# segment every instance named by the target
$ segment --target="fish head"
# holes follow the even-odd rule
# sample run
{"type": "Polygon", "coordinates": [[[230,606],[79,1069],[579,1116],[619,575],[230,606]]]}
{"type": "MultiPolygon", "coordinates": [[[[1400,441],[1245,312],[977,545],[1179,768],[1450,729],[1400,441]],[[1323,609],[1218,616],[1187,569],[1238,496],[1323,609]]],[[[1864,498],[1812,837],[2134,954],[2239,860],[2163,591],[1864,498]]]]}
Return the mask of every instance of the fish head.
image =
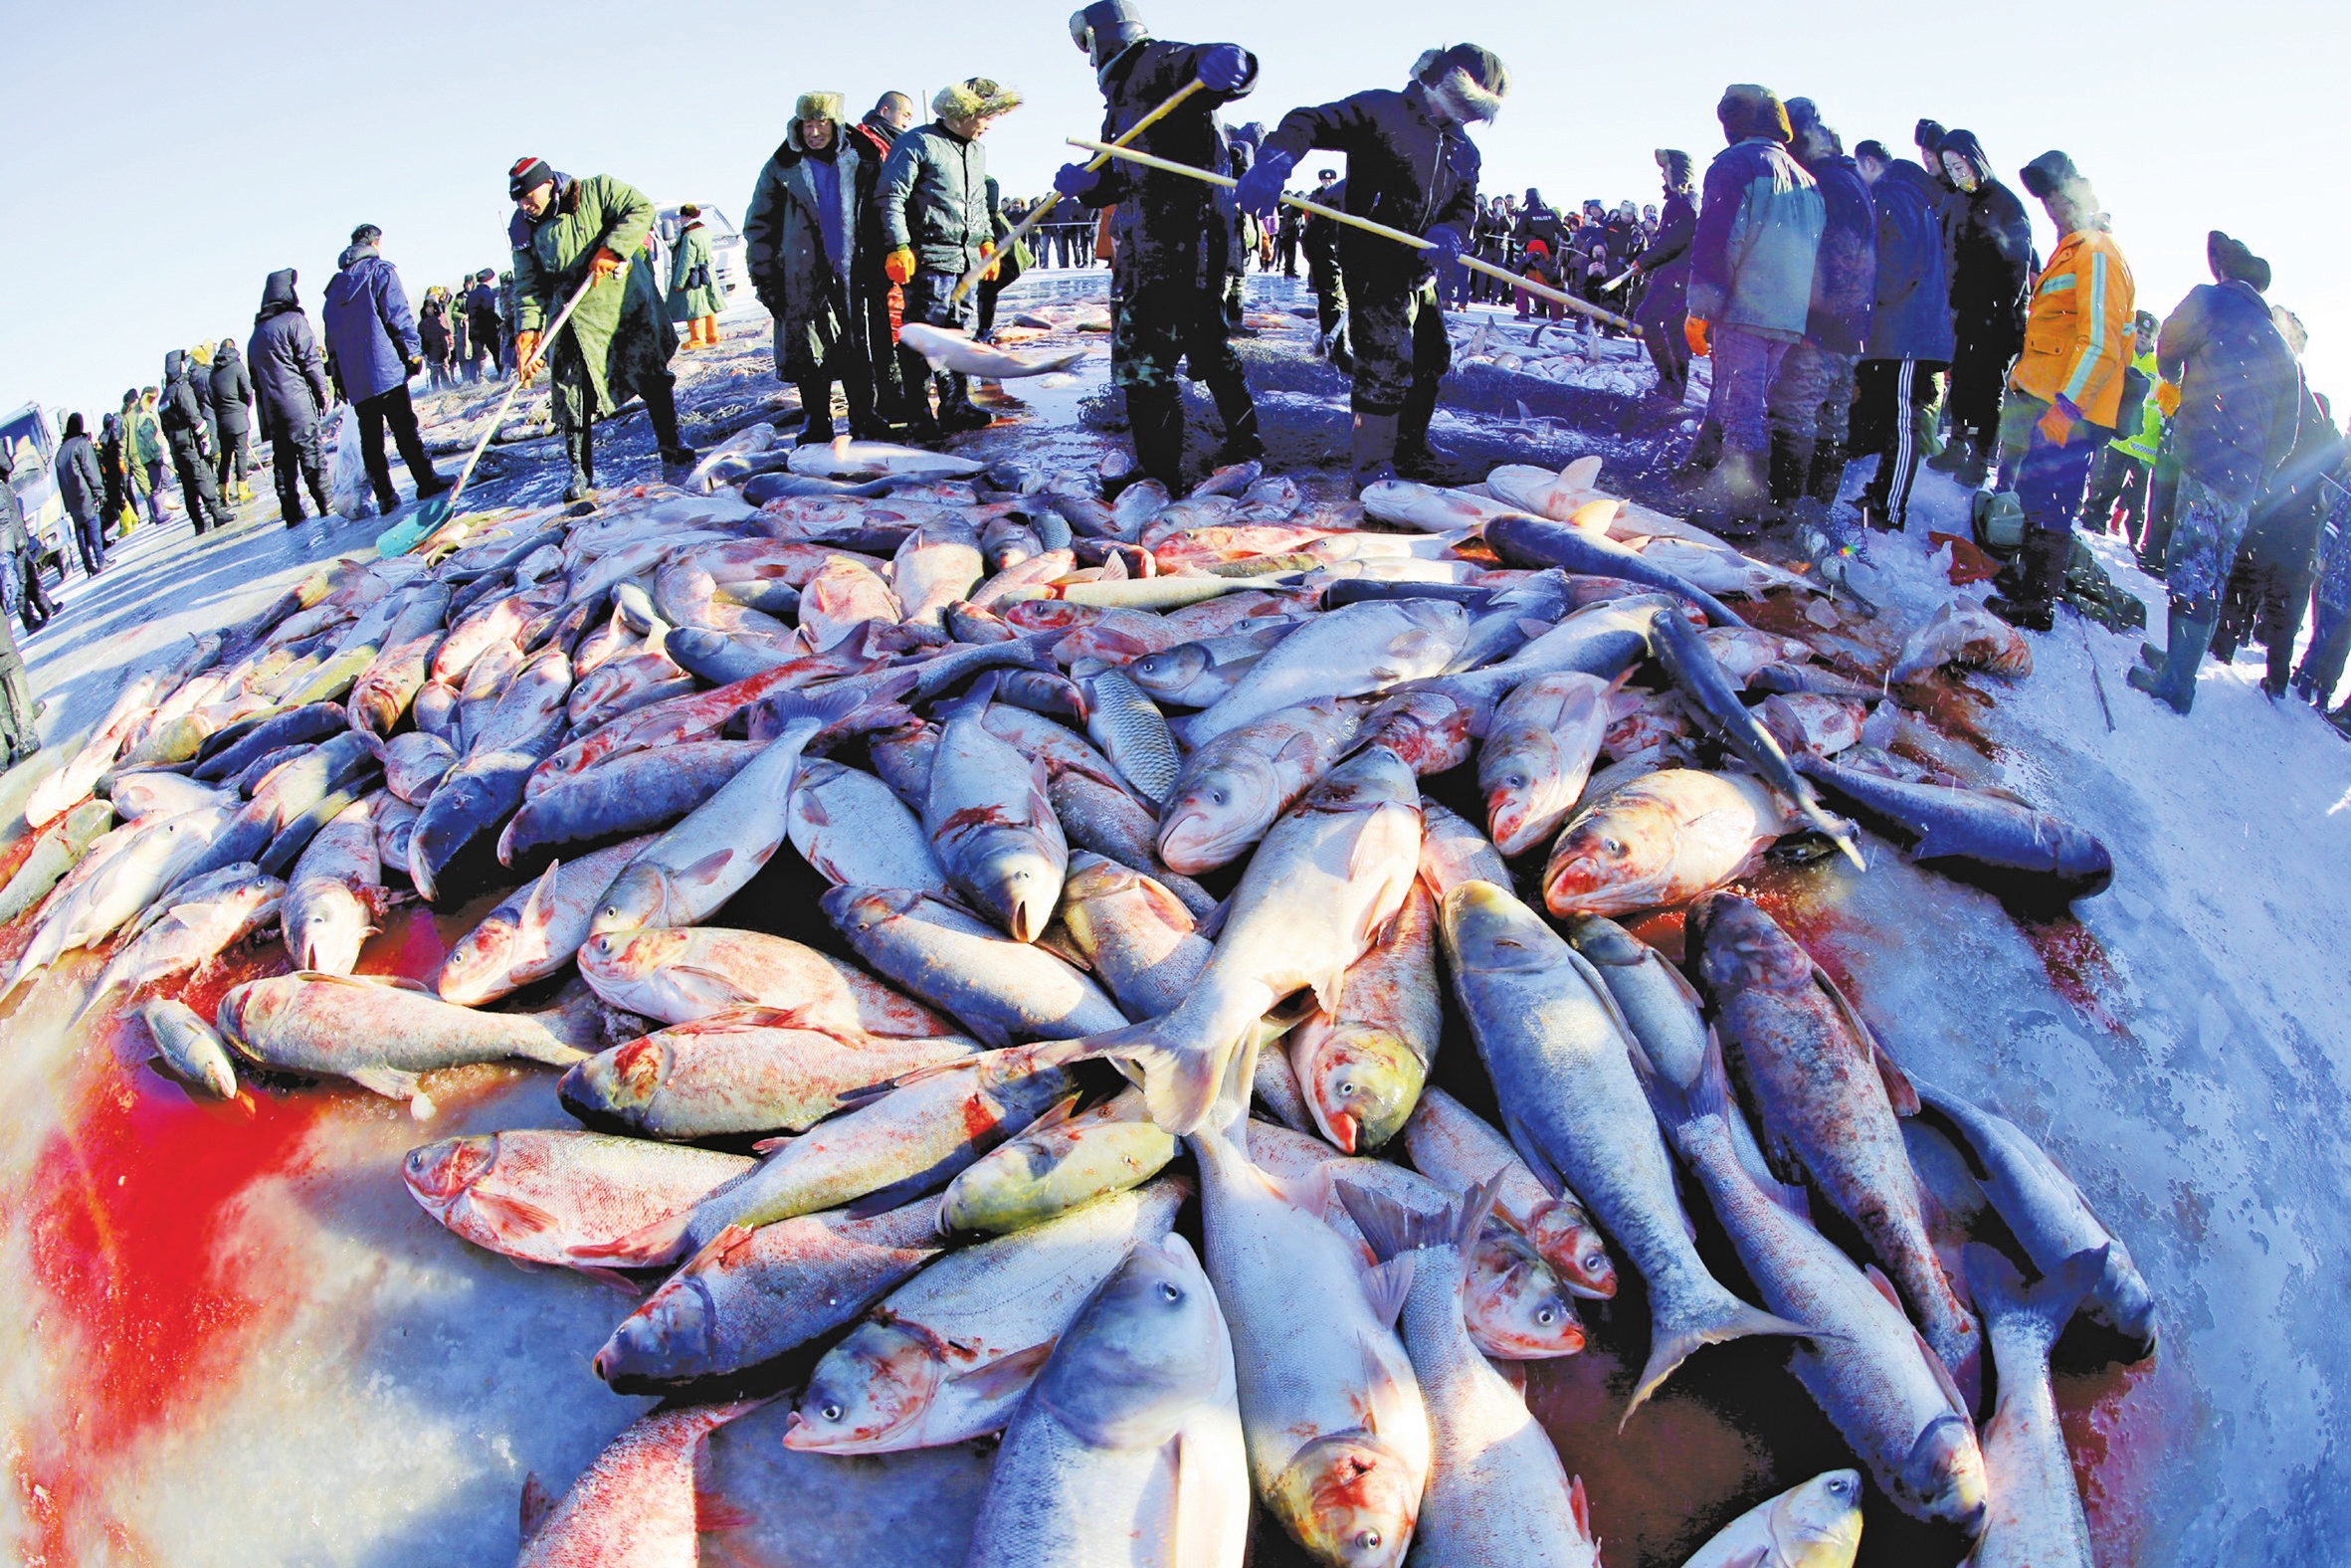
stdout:
{"type": "Polygon", "coordinates": [[[672,1048],[658,1035],[649,1034],[572,1065],[559,1082],[559,1096],[566,1106],[627,1118],[643,1110],[656,1096],[676,1064],[672,1048]]]}
{"type": "Polygon", "coordinates": [[[446,1223],[450,1211],[494,1166],[498,1152],[498,1134],[489,1133],[447,1139],[413,1148],[403,1159],[403,1180],[414,1199],[429,1212],[446,1223]]]}
{"type": "Polygon", "coordinates": [[[1093,1445],[1124,1450],[1155,1446],[1172,1437],[1189,1410],[1214,1397],[1234,1378],[1228,1336],[1213,1288],[1189,1244],[1174,1234],[1136,1247],[1072,1324],[1032,1392],[1073,1432],[1093,1445]]]}
{"type": "Polygon", "coordinates": [[[1103,1180],[1130,1184],[1134,1176],[1160,1170],[1175,1156],[1175,1140],[1144,1116],[1110,1120],[1089,1112],[1050,1128],[1023,1134],[966,1169],[947,1189],[940,1208],[941,1231],[1005,1234],[1049,1220],[1068,1208],[1074,1184],[1098,1192],[1103,1180]]]}
{"type": "Polygon", "coordinates": [[[1462,1291],[1464,1318],[1473,1339],[1486,1355],[1507,1360],[1538,1360],[1575,1354],[1585,1347],[1586,1336],[1569,1292],[1558,1275],[1527,1243],[1500,1225],[1489,1224],[1472,1250],[1462,1291]]]}
{"type": "Polygon", "coordinates": [[[1651,949],[1614,920],[1594,914],[1571,921],[1568,933],[1572,944],[1594,966],[1604,968],[1639,967],[1651,955],[1651,949]]]}
{"type": "Polygon", "coordinates": [[[1459,970],[1483,973],[1545,970],[1557,962],[1556,937],[1537,915],[1506,888],[1490,882],[1475,881],[1459,883],[1447,894],[1441,916],[1448,951],[1459,970]]]}
{"type": "Polygon", "coordinates": [[[1787,991],[1811,986],[1815,967],[1809,954],[1754,902],[1736,894],[1716,890],[1693,901],[1686,919],[1698,942],[1700,976],[1708,988],[1718,994],[1737,989],[1762,988],[1787,991]]]}
{"type": "Polygon", "coordinates": [[[1527,1227],[1527,1240],[1573,1292],[1595,1299],[1609,1299],[1617,1293],[1618,1274],[1601,1235],[1580,1208],[1554,1200],[1537,1213],[1527,1227]]]}
{"type": "Polygon", "coordinates": [[[1543,876],[1545,905],[1556,914],[1619,913],[1651,907],[1663,900],[1670,884],[1678,848],[1678,820],[1669,803],[1621,789],[1571,821],[1556,842],[1543,876]]]}
{"type": "Polygon", "coordinates": [[[290,988],[269,980],[257,980],[239,985],[224,994],[217,1010],[216,1025],[218,1031],[232,1048],[257,1063],[266,1060],[251,1043],[257,1034],[267,1032],[290,1001],[290,988]]]}
{"type": "Polygon", "coordinates": [[[683,960],[692,938],[691,931],[658,928],[620,929],[591,936],[578,950],[577,961],[581,973],[594,986],[620,988],[645,982],[683,960]]]}
{"type": "Polygon", "coordinates": [[[1417,1102],[1426,1078],[1426,1066],[1396,1031],[1371,1023],[1349,1023],[1319,1032],[1304,1044],[1296,1065],[1299,1082],[1318,1127],[1340,1151],[1350,1154],[1381,1147],[1397,1134],[1417,1102]]]}
{"type": "Polygon", "coordinates": [[[1888,1489],[1900,1505],[1917,1516],[1957,1524],[1971,1539],[1981,1534],[1987,1516],[1989,1495],[1985,1466],[1974,1429],[1966,1417],[1947,1410],[1922,1431],[1898,1473],[1888,1478],[1888,1489]]]}
{"type": "Polygon", "coordinates": [[[1298,1451],[1269,1489],[1266,1498],[1293,1535],[1317,1561],[1343,1568],[1391,1568],[1403,1560],[1415,1523],[1424,1482],[1392,1448],[1368,1431],[1355,1429],[1321,1436],[1298,1451]]]}
{"type": "Polygon", "coordinates": [[[1167,805],[1157,840],[1160,859],[1172,871],[1189,877],[1230,863],[1271,826],[1281,805],[1273,763],[1260,753],[1246,752],[1226,757],[1197,772],[1167,805]]]}
{"type": "Polygon", "coordinates": [[[958,883],[1015,941],[1032,942],[1040,936],[1051,921],[1063,888],[1065,863],[1025,833],[990,834],[991,841],[969,857],[958,883]]]}
{"type": "Polygon", "coordinates": [[[660,1379],[688,1376],[713,1364],[718,1356],[719,1313],[707,1283],[691,1265],[667,1281],[616,1328],[591,1361],[596,1375],[608,1383],[621,1376],[660,1379]]]}
{"type": "Polygon", "coordinates": [[[892,889],[846,884],[828,889],[819,899],[819,906],[834,926],[846,936],[854,937],[872,933],[895,919],[912,913],[923,901],[922,892],[914,889],[892,889]]]}
{"type": "Polygon", "coordinates": [[[502,909],[494,911],[448,952],[433,982],[442,1000],[461,1006],[480,1006],[502,993],[498,982],[513,969],[516,958],[517,926],[502,909]]]}
{"type": "Polygon", "coordinates": [[[1546,822],[1558,820],[1544,809],[1543,797],[1554,793],[1546,788],[1559,778],[1559,751],[1551,735],[1536,728],[1514,728],[1489,734],[1479,754],[1478,783],[1485,801],[1488,827],[1494,844],[1505,856],[1514,856],[1537,846],[1546,822]]]}
{"type": "Polygon", "coordinates": [[[1851,1563],[1858,1549],[1862,1526],[1861,1474],[1851,1469],[1828,1471],[1779,1495],[1771,1504],[1767,1527],[1780,1560],[1796,1568],[1824,1568],[1851,1563]]]}
{"type": "Polygon", "coordinates": [[[895,1446],[892,1440],[911,1433],[937,1397],[944,1380],[946,1348],[935,1335],[915,1324],[870,1317],[821,1360],[782,1437],[785,1448],[800,1452],[882,1453],[895,1446]]]}
{"type": "Polygon", "coordinates": [[[1141,656],[1125,665],[1126,673],[1143,691],[1157,699],[1165,699],[1178,695],[1209,670],[1212,662],[1209,650],[1200,644],[1192,643],[1141,656]]]}
{"type": "Polygon", "coordinates": [[[590,925],[590,935],[632,932],[649,927],[672,925],[672,907],[685,908],[684,902],[674,902],[673,881],[666,870],[648,862],[637,862],[623,871],[599,901],[590,925]]]}
{"type": "Polygon", "coordinates": [[[2118,1240],[2108,1247],[2104,1273],[2086,1304],[2092,1316],[2151,1350],[2159,1334],[2155,1318],[2155,1302],[2149,1285],[2118,1240]]]}

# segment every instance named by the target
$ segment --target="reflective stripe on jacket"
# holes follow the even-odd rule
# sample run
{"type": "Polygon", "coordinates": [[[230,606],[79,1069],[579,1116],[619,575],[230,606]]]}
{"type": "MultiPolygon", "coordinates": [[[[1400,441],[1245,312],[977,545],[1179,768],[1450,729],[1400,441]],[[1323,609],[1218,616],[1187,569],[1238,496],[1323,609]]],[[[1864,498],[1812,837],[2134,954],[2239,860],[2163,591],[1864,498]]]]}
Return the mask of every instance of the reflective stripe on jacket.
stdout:
{"type": "Polygon", "coordinates": [[[2010,384],[2048,404],[2066,397],[2090,422],[2112,430],[2118,415],[2123,370],[2134,348],[2135,287],[2130,270],[2110,234],[2100,229],[2064,236],[2034,289],[2022,349],[2010,384]]]}

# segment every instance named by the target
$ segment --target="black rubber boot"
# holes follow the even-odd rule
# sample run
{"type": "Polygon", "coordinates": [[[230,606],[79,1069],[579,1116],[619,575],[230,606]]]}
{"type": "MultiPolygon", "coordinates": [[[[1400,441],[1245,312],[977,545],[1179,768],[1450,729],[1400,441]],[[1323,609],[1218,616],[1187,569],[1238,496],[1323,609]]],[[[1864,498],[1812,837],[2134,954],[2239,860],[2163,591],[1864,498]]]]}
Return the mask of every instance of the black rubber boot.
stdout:
{"type": "Polygon", "coordinates": [[[1183,470],[1185,419],[1180,388],[1170,387],[1129,387],[1124,395],[1137,466],[1144,475],[1159,482],[1172,497],[1184,494],[1183,470]]]}
{"type": "Polygon", "coordinates": [[[932,378],[926,359],[900,344],[897,351],[903,397],[901,412],[907,441],[917,444],[934,444],[944,438],[931,407],[930,388],[932,378]]]}
{"type": "Polygon", "coordinates": [[[1729,540],[1744,541],[1758,537],[1769,503],[1765,455],[1727,447],[1712,472],[1713,484],[1691,515],[1692,522],[1729,540]]]}
{"type": "Polygon", "coordinates": [[[1424,483],[1447,486],[1474,483],[1476,478],[1458,454],[1431,441],[1430,430],[1440,388],[1433,382],[1425,383],[1417,378],[1408,388],[1398,415],[1394,462],[1398,476],[1424,483]]]}
{"type": "Polygon", "coordinates": [[[1218,463],[1223,466],[1261,460],[1265,455],[1258,412],[1245,377],[1236,376],[1229,381],[1221,379],[1208,382],[1209,388],[1225,430],[1225,437],[1218,454],[1218,463]]]}
{"type": "Polygon", "coordinates": [[[2170,611],[2164,663],[2158,668],[2136,667],[2126,674],[2127,683],[2186,716],[2192,709],[2198,669],[2210,648],[2217,623],[2215,618],[2198,619],[2175,601],[2170,611]]]}
{"type": "Polygon", "coordinates": [[[1398,416],[1392,413],[1376,414],[1358,411],[1354,416],[1352,438],[1352,475],[1358,494],[1371,485],[1396,479],[1395,457],[1398,440],[1398,416]]]}
{"type": "Polygon", "coordinates": [[[2014,595],[1994,594],[1986,599],[1985,608],[2019,629],[2047,632],[2053,630],[2057,600],[2062,595],[2065,571],[2070,560],[2073,542],[2071,533],[2035,528],[2028,531],[2020,553],[2017,591],[2014,595]]]}
{"type": "Polygon", "coordinates": [[[835,438],[835,425],[832,410],[832,382],[828,379],[817,378],[797,383],[804,412],[804,424],[795,444],[804,446],[828,443],[835,438]]]}
{"type": "Polygon", "coordinates": [[[1769,527],[1786,522],[1792,516],[1795,502],[1806,493],[1811,472],[1814,441],[1788,432],[1775,430],[1771,432],[1767,474],[1768,502],[1761,519],[1769,527]]]}
{"type": "Polygon", "coordinates": [[[567,502],[592,498],[594,490],[593,443],[592,426],[583,425],[576,428],[565,428],[561,434],[570,469],[570,480],[563,497],[567,502]]]}
{"type": "Polygon", "coordinates": [[[841,376],[849,431],[852,437],[859,440],[887,441],[891,439],[890,422],[878,407],[875,380],[861,355],[850,355],[851,364],[841,376]]]}
{"type": "Polygon", "coordinates": [[[940,389],[938,424],[942,433],[951,434],[987,429],[994,423],[992,416],[971,401],[968,377],[958,372],[943,372],[936,376],[940,389]]]}
{"type": "Polygon", "coordinates": [[[684,443],[680,433],[673,386],[667,383],[659,383],[643,388],[643,398],[657,441],[662,462],[675,467],[688,467],[696,461],[695,451],[684,443]]]}
{"type": "Polygon", "coordinates": [[[1690,489],[1704,483],[1721,459],[1723,447],[1723,431],[1719,423],[1710,418],[1703,421],[1689,453],[1671,473],[1670,480],[1677,488],[1690,489]]]}

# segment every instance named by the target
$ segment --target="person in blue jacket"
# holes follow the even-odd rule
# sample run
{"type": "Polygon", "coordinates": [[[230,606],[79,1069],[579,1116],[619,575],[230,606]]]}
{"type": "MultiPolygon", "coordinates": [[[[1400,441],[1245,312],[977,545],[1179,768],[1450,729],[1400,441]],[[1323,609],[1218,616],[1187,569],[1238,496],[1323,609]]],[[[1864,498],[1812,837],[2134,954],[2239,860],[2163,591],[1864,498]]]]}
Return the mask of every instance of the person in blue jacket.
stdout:
{"type": "Polygon", "coordinates": [[[2166,561],[2166,584],[2170,599],[2167,644],[2142,648],[2142,664],[2128,673],[2128,683],[2185,715],[2192,707],[2197,672],[2217,630],[2221,599],[2252,518],[2252,510],[2294,446],[2303,396],[2300,368],[2263,298],[2272,270],[2242,243],[2217,230],[2208,236],[2208,262],[2216,282],[2193,289],[2162,325],[2156,350],[2161,377],[2181,389],[2174,434],[2181,472],[2166,561]]]}
{"type": "Polygon", "coordinates": [[[1818,184],[1824,207],[1824,229],[1817,253],[1804,338],[1790,349],[1767,402],[1770,439],[1768,518],[1794,521],[1812,536],[1805,541],[1816,557],[1860,547],[1858,531],[1834,537],[1828,531],[1843,475],[1856,365],[1868,337],[1874,304],[1876,274],[1875,214],[1869,186],[1809,98],[1794,98],[1787,104],[1793,135],[1790,151],[1818,184]]]}
{"type": "Polygon", "coordinates": [[[1632,263],[1634,283],[1646,282],[1633,312],[1658,373],[1657,395],[1678,407],[1685,399],[1691,358],[1684,333],[1689,266],[1688,254],[1698,220],[1690,158],[1685,151],[1659,148],[1653,153],[1664,181],[1664,199],[1656,237],[1632,263]]]}
{"type": "Polygon", "coordinates": [[[1787,151],[1793,130],[1778,97],[1759,85],[1739,84],[1727,89],[1716,109],[1728,146],[1714,158],[1706,174],[1692,249],[1685,334],[1694,354],[1714,356],[1711,414],[1723,431],[1723,453],[1695,515],[1702,525],[1731,537],[1754,537],[1766,512],[1767,400],[1788,352],[1805,337],[1826,209],[1817,182],[1787,151]]]}
{"type": "Polygon", "coordinates": [[[1921,429],[1955,349],[1941,221],[1945,190],[1923,166],[1894,156],[1878,141],[1868,140],[1856,147],[1856,167],[1870,187],[1877,225],[1875,297],[1868,338],[1857,369],[1850,452],[1856,458],[1876,454],[1879,462],[1861,498],[1861,518],[1868,527],[1898,531],[1905,527],[1907,504],[1917,467],[1921,429]]]}

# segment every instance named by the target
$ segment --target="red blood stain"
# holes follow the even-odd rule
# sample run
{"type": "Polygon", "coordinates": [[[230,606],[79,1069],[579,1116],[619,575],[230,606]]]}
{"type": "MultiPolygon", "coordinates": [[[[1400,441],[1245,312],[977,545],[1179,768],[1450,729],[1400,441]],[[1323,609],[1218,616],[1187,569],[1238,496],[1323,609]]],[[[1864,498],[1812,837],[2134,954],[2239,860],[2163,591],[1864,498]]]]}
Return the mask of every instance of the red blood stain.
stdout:
{"type": "Polygon", "coordinates": [[[2065,915],[2047,922],[2019,921],[2019,929],[2040,957],[2052,987],[2083,1016],[2119,1040],[2133,1040],[2131,1032],[2109,1009],[2104,998],[2122,995],[2122,983],[2100,941],[2074,917],[2065,915]]]}
{"type": "Polygon", "coordinates": [[[962,1101],[961,1112],[967,1136],[972,1141],[983,1146],[993,1142],[1001,1129],[999,1119],[980,1096],[975,1095],[962,1101]]]}
{"type": "Polygon", "coordinates": [[[2188,1408],[2184,1378],[2158,1358],[2134,1365],[2111,1364],[2083,1374],[2058,1373],[2052,1381],[2061,1427],[2100,1565],[2119,1568],[2139,1561],[2148,1507],[2162,1479],[2160,1469],[2172,1433],[2197,1419],[2188,1408]]]}

